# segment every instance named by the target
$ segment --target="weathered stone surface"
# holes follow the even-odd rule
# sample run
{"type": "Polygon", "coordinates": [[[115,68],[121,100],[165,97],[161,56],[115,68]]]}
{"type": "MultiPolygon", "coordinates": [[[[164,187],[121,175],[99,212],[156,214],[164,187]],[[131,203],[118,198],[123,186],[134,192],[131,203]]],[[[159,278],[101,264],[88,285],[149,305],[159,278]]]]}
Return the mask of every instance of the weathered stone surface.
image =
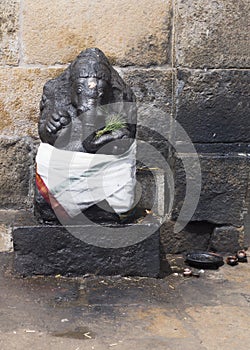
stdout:
{"type": "Polygon", "coordinates": [[[0,150],[1,148],[0,157],[0,208],[24,208],[31,205],[32,200],[29,196],[29,190],[31,173],[32,157],[32,147],[29,139],[16,139],[0,138],[0,150]]]}
{"type": "MultiPolygon", "coordinates": [[[[249,162],[246,156],[234,154],[229,155],[199,154],[202,176],[202,187],[199,202],[195,212],[192,218],[186,218],[187,222],[191,220],[194,221],[207,221],[218,224],[225,224],[239,226],[243,225],[243,219],[245,200],[247,192],[249,171],[249,162]]],[[[184,171],[181,159],[185,159],[190,166],[191,171],[189,176],[192,186],[196,186],[197,179],[193,177],[192,167],[194,163],[193,155],[181,154],[175,162],[173,169],[175,184],[175,195],[172,213],[172,217],[175,221],[177,219],[184,201],[186,188],[186,175],[184,171]]]]}
{"type": "Polygon", "coordinates": [[[137,160],[137,182],[139,182],[141,186],[139,186],[142,192],[140,203],[140,207],[151,209],[153,204],[153,210],[157,215],[164,216],[168,210],[169,204],[169,175],[171,175],[171,170],[168,163],[168,155],[169,145],[166,141],[162,142],[155,141],[143,142],[137,139],[137,152],[136,156],[137,160]]]}
{"type": "Polygon", "coordinates": [[[209,246],[210,238],[213,231],[214,225],[207,222],[190,222],[182,231],[178,232],[174,232],[175,222],[171,221],[167,221],[162,224],[160,231],[161,240],[165,253],[175,254],[180,253],[196,250],[207,250],[209,246]]]}
{"type": "Polygon", "coordinates": [[[140,65],[163,64],[170,60],[170,43],[169,36],[171,28],[171,0],[165,0],[140,0],[136,2],[130,0],[125,2],[121,0],[97,1],[88,2],[79,0],[72,1],[64,0],[53,2],[49,0],[42,1],[36,0],[27,0],[24,2],[23,25],[24,57],[25,63],[40,63],[44,64],[67,63],[72,60],[81,51],[89,47],[98,47],[106,54],[111,61],[121,65],[136,64],[140,65]]]}
{"type": "Polygon", "coordinates": [[[4,225],[12,230],[13,226],[18,226],[34,225],[38,224],[34,217],[32,209],[0,209],[0,225],[4,225]]]}
{"type": "Polygon", "coordinates": [[[171,113],[172,103],[173,74],[173,71],[170,69],[153,69],[155,68],[147,69],[132,69],[130,68],[122,71],[122,75],[127,84],[132,87],[134,93],[135,93],[138,106],[140,106],[140,104],[144,104],[158,108],[166,112],[171,113]]]}
{"type": "MultiPolygon", "coordinates": [[[[250,144],[246,143],[214,143],[206,144],[208,143],[196,144],[198,143],[194,144],[197,153],[212,153],[219,154],[223,155],[233,153],[247,154],[250,153],[250,144]]],[[[185,152],[185,144],[183,147],[183,152],[185,152]]]]}
{"type": "Polygon", "coordinates": [[[18,65],[18,28],[19,8],[20,0],[1,0],[0,5],[0,64],[5,65],[5,64],[12,65],[18,65]]]}
{"type": "Polygon", "coordinates": [[[0,252],[9,251],[11,251],[13,247],[12,246],[11,237],[10,228],[7,227],[9,226],[2,224],[0,224],[0,252]]]}
{"type": "Polygon", "coordinates": [[[250,142],[249,96],[250,70],[225,70],[204,72],[183,70],[178,72],[178,86],[177,109],[176,119],[185,130],[193,142],[202,143],[211,143],[250,142]]]}
{"type": "Polygon", "coordinates": [[[231,226],[223,226],[221,227],[217,227],[215,228],[211,237],[210,245],[210,249],[216,252],[223,252],[236,253],[240,248],[241,250],[244,246],[244,242],[243,237],[244,235],[243,228],[238,228],[231,226]]]}
{"type": "Polygon", "coordinates": [[[27,69],[23,68],[0,68],[0,130],[2,135],[11,136],[29,136],[38,137],[37,132],[37,124],[39,113],[39,103],[41,98],[43,85],[49,78],[53,78],[61,73],[63,69],[58,69],[54,68],[48,69],[31,68],[27,69]]]}
{"type": "Polygon", "coordinates": [[[138,138],[147,141],[153,140],[154,141],[159,141],[164,144],[169,138],[171,118],[172,104],[173,76],[173,71],[169,69],[128,69],[122,72],[122,75],[124,79],[131,87],[136,96],[138,111],[138,138]]]}
{"type": "Polygon", "coordinates": [[[164,204],[165,200],[165,185],[164,172],[160,169],[155,168],[151,169],[142,168],[137,170],[136,178],[137,182],[136,193],[136,197],[137,207],[146,209],[154,211],[153,213],[162,217],[164,216],[165,212],[164,204]]]}
{"type": "Polygon", "coordinates": [[[204,0],[206,1],[189,0],[185,1],[181,0],[176,0],[176,15],[175,19],[176,35],[176,46],[177,64],[181,66],[196,68],[202,68],[206,67],[215,68],[230,68],[234,67],[239,68],[243,67],[248,68],[250,64],[250,40],[249,21],[250,5],[248,0],[242,0],[238,1],[230,0],[216,1],[204,0]]]}
{"type": "MultiPolygon", "coordinates": [[[[250,192],[248,189],[248,194],[246,200],[246,206],[247,210],[246,211],[246,215],[244,217],[244,243],[245,247],[250,247],[250,192]]],[[[249,181],[250,183],[250,180],[249,181]]]]}
{"type": "MultiPolygon", "coordinates": [[[[159,231],[152,226],[146,225],[133,225],[134,227],[129,226],[124,228],[124,234],[129,236],[133,228],[138,233],[138,237],[142,236],[144,239],[135,244],[119,248],[104,248],[88,244],[72,235],[66,228],[59,226],[32,226],[15,228],[13,232],[14,251],[15,251],[14,267],[17,272],[25,276],[38,274],[51,275],[61,274],[62,275],[83,275],[87,273],[102,275],[133,275],[153,277],[158,277],[160,270],[160,262],[159,231]],[[149,230],[151,233],[146,239],[145,230],[149,230]]],[[[103,235],[103,227],[99,226],[78,226],[79,237],[83,231],[88,237],[97,234],[103,235]]],[[[112,244],[112,235],[108,239],[112,244]]]]}
{"type": "Polygon", "coordinates": [[[147,140],[146,141],[139,139],[138,134],[137,136],[137,149],[136,158],[138,162],[138,167],[158,168],[163,169],[166,167],[167,162],[169,154],[169,143],[165,140],[161,141],[157,141],[147,140]]]}

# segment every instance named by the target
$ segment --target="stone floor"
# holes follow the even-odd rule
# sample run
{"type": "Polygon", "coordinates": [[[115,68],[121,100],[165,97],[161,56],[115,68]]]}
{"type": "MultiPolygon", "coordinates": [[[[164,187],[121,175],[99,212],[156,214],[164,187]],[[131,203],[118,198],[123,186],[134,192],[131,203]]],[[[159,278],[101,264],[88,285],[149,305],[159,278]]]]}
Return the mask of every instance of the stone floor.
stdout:
{"type": "Polygon", "coordinates": [[[12,274],[12,253],[0,253],[0,259],[0,309],[0,349],[7,350],[17,349],[48,350],[102,350],[106,349],[125,350],[129,349],[184,350],[222,350],[230,349],[245,350],[250,348],[249,320],[250,316],[250,263],[243,263],[233,267],[225,265],[216,270],[208,270],[199,278],[182,276],[183,257],[168,256],[169,263],[175,273],[162,279],[119,277],[105,277],[85,276],[81,278],[63,278],[59,276],[47,278],[40,276],[24,279],[12,274]]]}

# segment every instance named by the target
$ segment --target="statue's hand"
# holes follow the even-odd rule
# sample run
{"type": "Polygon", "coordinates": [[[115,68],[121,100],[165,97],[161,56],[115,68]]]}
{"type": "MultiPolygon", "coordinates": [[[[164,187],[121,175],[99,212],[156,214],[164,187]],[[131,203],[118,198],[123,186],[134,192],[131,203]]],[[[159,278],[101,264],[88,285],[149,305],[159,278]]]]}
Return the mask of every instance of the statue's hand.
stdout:
{"type": "Polygon", "coordinates": [[[110,133],[103,134],[103,135],[97,138],[95,137],[93,141],[94,144],[100,146],[101,146],[109,142],[121,139],[125,139],[129,138],[129,130],[125,129],[127,128],[123,128],[118,130],[113,131],[110,133]]]}
{"type": "Polygon", "coordinates": [[[61,129],[66,126],[71,122],[71,118],[68,112],[66,111],[60,111],[59,109],[59,111],[52,113],[50,117],[47,119],[45,127],[48,133],[49,132],[51,134],[55,134],[61,129]]]}
{"type": "MultiPolygon", "coordinates": [[[[124,152],[124,142],[122,143],[118,142],[116,143],[113,141],[120,140],[124,140],[124,141],[128,140],[130,136],[130,132],[127,128],[124,128],[117,130],[110,133],[103,134],[102,136],[98,137],[97,138],[95,133],[86,139],[83,143],[84,148],[88,151],[86,152],[94,153],[98,151],[99,150],[103,151],[103,153],[108,154],[113,154],[120,153],[124,152]],[[109,145],[110,142],[110,147],[109,145]]],[[[128,142],[125,143],[128,144],[128,142]]]]}

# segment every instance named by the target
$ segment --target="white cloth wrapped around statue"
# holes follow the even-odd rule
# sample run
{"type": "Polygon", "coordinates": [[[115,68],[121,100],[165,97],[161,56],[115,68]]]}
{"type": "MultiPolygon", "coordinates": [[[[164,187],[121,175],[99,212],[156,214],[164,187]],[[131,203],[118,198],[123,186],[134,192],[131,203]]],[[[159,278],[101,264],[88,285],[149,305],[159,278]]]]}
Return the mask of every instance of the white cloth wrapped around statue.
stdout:
{"type": "Polygon", "coordinates": [[[105,199],[117,214],[121,214],[131,209],[133,205],[136,181],[136,156],[136,142],[134,141],[129,150],[120,155],[90,154],[91,153],[76,152],[58,149],[46,143],[41,143],[36,157],[37,171],[37,176],[42,180],[43,188],[45,185],[48,192],[64,209],[70,217],[74,217],[91,206],[105,199]]]}

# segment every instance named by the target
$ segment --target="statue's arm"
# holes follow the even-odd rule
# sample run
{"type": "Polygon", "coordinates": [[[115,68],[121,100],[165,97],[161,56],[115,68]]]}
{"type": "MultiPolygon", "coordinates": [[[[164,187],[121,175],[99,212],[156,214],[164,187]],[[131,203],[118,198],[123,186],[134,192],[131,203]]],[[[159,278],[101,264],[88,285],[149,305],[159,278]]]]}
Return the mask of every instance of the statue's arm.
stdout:
{"type": "Polygon", "coordinates": [[[58,137],[62,132],[65,128],[69,127],[71,120],[70,113],[66,110],[56,110],[52,107],[49,99],[48,99],[44,93],[40,105],[40,117],[38,125],[38,131],[42,142],[49,143],[53,145],[58,137]]]}

